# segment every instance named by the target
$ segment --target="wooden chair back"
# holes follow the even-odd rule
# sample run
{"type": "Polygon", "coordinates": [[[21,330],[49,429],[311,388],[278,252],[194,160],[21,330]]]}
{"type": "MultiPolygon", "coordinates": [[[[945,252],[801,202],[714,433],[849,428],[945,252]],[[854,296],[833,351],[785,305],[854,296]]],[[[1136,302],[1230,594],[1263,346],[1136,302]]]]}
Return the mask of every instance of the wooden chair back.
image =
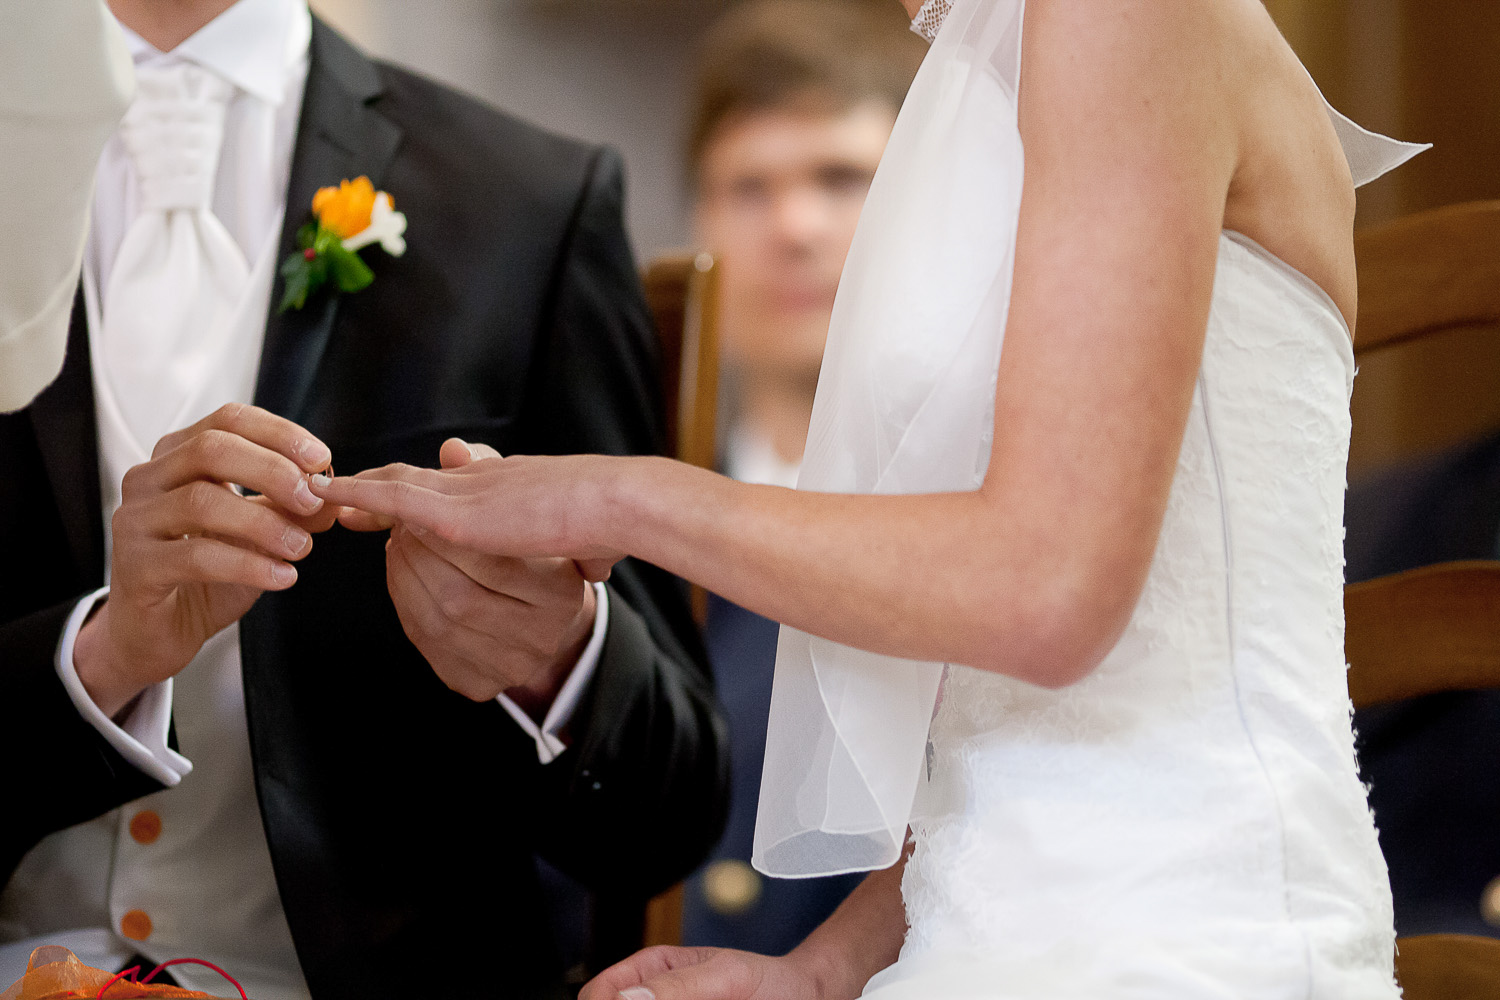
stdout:
{"type": "Polygon", "coordinates": [[[1350,697],[1357,709],[1441,691],[1500,688],[1500,562],[1472,561],[1433,565],[1348,586],[1345,591],[1346,645],[1350,697]]]}
{"type": "MultiPolygon", "coordinates": [[[[1454,442],[1500,423],[1500,200],[1447,206],[1360,231],[1355,238],[1360,293],[1355,353],[1361,367],[1354,394],[1351,476],[1359,462],[1354,445],[1362,442],[1366,455],[1389,461],[1454,442]],[[1494,353],[1493,363],[1465,366],[1462,351],[1494,353]],[[1476,379],[1490,389],[1483,394],[1461,391],[1465,379],[1476,379]]],[[[1350,586],[1345,590],[1346,642],[1351,699],[1358,708],[1439,691],[1500,687],[1500,563],[1466,562],[1427,567],[1350,586]]]]}
{"type": "Polygon", "coordinates": [[[713,468],[716,460],[719,354],[718,325],[718,266],[711,254],[703,252],[668,255],[653,260],[642,275],[648,304],[656,323],[662,355],[663,387],[671,453],[680,460],[704,468],[713,468]]]}
{"type": "MultiPolygon", "coordinates": [[[[664,387],[674,451],[680,461],[712,470],[717,460],[717,421],[719,397],[718,264],[706,251],[660,257],[647,268],[644,279],[648,302],[656,319],[663,352],[663,367],[668,383],[664,387]]],[[[651,901],[646,910],[643,942],[646,946],[681,943],[684,886],[679,884],[651,901]]],[[[707,620],[707,592],[695,585],[690,590],[693,613],[700,626],[707,620]]]]}
{"type": "Polygon", "coordinates": [[[1361,371],[1354,390],[1350,472],[1353,479],[1416,454],[1438,450],[1500,426],[1500,200],[1451,205],[1360,230],[1355,237],[1359,298],[1355,351],[1361,371]]]}
{"type": "MultiPolygon", "coordinates": [[[[1500,202],[1478,202],[1424,212],[1355,234],[1360,298],[1355,353],[1361,367],[1352,405],[1351,477],[1500,427],[1500,309],[1500,202]]],[[[1350,698],[1357,709],[1444,691],[1500,688],[1500,562],[1468,561],[1432,565],[1348,586],[1345,592],[1346,652],[1350,698]]],[[[1500,1000],[1500,940],[1462,935],[1427,935],[1399,940],[1395,972],[1408,1000],[1500,1000]]]]}
{"type": "MultiPolygon", "coordinates": [[[[650,262],[642,276],[647,301],[657,329],[662,360],[662,391],[666,407],[669,453],[684,462],[710,469],[716,465],[719,356],[718,313],[718,266],[711,254],[701,252],[666,255],[650,262]]],[[[680,943],[682,934],[683,887],[679,884],[641,907],[639,901],[603,899],[595,900],[594,940],[595,964],[610,963],[643,946],[680,943]]],[[[700,627],[706,619],[707,593],[695,585],[690,591],[694,616],[700,627]]]]}
{"type": "Polygon", "coordinates": [[[1500,940],[1477,936],[1441,934],[1401,938],[1397,943],[1396,974],[1405,1000],[1500,1000],[1500,940]]]}

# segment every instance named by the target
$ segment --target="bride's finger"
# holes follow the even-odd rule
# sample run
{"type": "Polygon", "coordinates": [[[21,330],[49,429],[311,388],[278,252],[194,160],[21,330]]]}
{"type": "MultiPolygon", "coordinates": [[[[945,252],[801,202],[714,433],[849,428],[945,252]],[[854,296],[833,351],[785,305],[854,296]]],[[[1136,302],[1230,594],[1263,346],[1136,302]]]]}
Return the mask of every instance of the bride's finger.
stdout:
{"type": "Polygon", "coordinates": [[[642,987],[647,980],[668,973],[673,969],[705,959],[705,949],[693,949],[671,946],[657,946],[643,950],[604,970],[584,987],[578,1000],[616,1000],[623,990],[642,987]]]}
{"type": "Polygon", "coordinates": [[[313,476],[310,484],[313,492],[328,502],[427,529],[441,537],[451,539],[457,536],[460,528],[457,498],[449,494],[451,483],[444,473],[403,466],[391,466],[352,477],[333,478],[313,476]]]}
{"type": "Polygon", "coordinates": [[[326,500],[333,496],[350,496],[357,492],[377,496],[379,491],[366,491],[366,484],[401,482],[433,492],[444,493],[456,492],[453,473],[397,463],[366,470],[352,476],[343,476],[319,474],[308,477],[309,485],[314,494],[326,500]]]}
{"type": "Polygon", "coordinates": [[[649,997],[653,1000],[751,1000],[755,992],[756,976],[746,963],[729,958],[683,967],[646,980],[637,994],[622,990],[620,995],[631,1000],[644,1000],[649,997]]]}

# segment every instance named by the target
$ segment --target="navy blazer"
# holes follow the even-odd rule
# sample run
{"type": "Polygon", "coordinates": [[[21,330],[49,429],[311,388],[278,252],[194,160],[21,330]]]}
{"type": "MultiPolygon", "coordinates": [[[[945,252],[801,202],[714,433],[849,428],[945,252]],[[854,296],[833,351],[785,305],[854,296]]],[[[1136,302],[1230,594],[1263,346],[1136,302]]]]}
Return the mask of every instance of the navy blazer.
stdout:
{"type": "MultiPolygon", "coordinates": [[[[1487,886],[1500,875],[1500,691],[1442,693],[1356,712],[1357,752],[1391,876],[1398,934],[1452,932],[1500,936],[1500,928],[1485,921],[1480,902],[1487,886]]],[[[1450,560],[1500,558],[1500,434],[1406,464],[1351,487],[1346,509],[1348,579],[1352,582],[1450,560]]]]}

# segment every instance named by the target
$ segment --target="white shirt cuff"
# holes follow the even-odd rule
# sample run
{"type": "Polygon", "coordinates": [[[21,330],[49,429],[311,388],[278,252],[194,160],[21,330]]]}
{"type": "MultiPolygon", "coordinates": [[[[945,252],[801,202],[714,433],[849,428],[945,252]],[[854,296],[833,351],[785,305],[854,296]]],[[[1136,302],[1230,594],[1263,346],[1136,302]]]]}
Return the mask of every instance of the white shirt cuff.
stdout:
{"type": "Polygon", "coordinates": [[[529,715],[504,694],[498,695],[496,699],[518,724],[535,742],[539,760],[544,765],[553,762],[567,747],[559,735],[571,719],[582,696],[596,670],[606,635],[608,622],[608,599],[606,587],[601,583],[593,583],[596,595],[596,612],[592,635],[581,656],[550,707],[540,728],[529,715]]]}
{"type": "Polygon", "coordinates": [[[192,769],[191,762],[167,746],[171,721],[173,683],[171,678],[143,690],[119,725],[103,713],[88,694],[78,676],[74,659],[74,647],[81,628],[97,604],[109,595],[109,587],[104,587],[80,601],[67,620],[59,646],[55,666],[66,690],[78,711],[129,763],[167,787],[175,787],[192,769]]]}

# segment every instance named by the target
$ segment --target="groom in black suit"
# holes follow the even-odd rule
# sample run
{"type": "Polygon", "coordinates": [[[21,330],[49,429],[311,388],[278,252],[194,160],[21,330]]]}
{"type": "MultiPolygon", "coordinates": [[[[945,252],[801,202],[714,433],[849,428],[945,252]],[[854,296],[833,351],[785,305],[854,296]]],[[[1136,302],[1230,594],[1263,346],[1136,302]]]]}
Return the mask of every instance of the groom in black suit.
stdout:
{"type": "MultiPolygon", "coordinates": [[[[727,761],[702,650],[677,581],[646,565],[622,563],[608,583],[608,622],[597,667],[573,714],[561,757],[543,765],[533,742],[491,697],[455,693],[439,676],[442,635],[412,644],[421,627],[387,589],[386,536],[335,529],[319,536],[292,589],[262,595],[240,622],[244,698],[259,811],[301,971],[314,998],[480,990],[515,998],[562,996],[562,966],[547,921],[534,858],[538,856],[613,903],[637,904],[687,873],[715,842],[725,808],[727,761]]],[[[612,152],[558,139],[414,75],[368,59],[315,19],[278,257],[289,255],[316,188],[364,174],[412,220],[404,257],[367,253],[376,280],[356,295],[315,294],[303,309],[269,315],[253,401],[326,441],[341,472],[393,462],[436,464],[440,442],[455,435],[509,453],[648,453],[664,448],[655,341],[621,222],[621,166],[612,152]]],[[[163,788],[109,743],[69,698],[56,663],[63,627],[82,597],[108,581],[88,318],[80,294],[62,378],[27,410],[0,419],[0,746],[7,777],[0,837],[0,883],[40,840],[163,788]]]]}

